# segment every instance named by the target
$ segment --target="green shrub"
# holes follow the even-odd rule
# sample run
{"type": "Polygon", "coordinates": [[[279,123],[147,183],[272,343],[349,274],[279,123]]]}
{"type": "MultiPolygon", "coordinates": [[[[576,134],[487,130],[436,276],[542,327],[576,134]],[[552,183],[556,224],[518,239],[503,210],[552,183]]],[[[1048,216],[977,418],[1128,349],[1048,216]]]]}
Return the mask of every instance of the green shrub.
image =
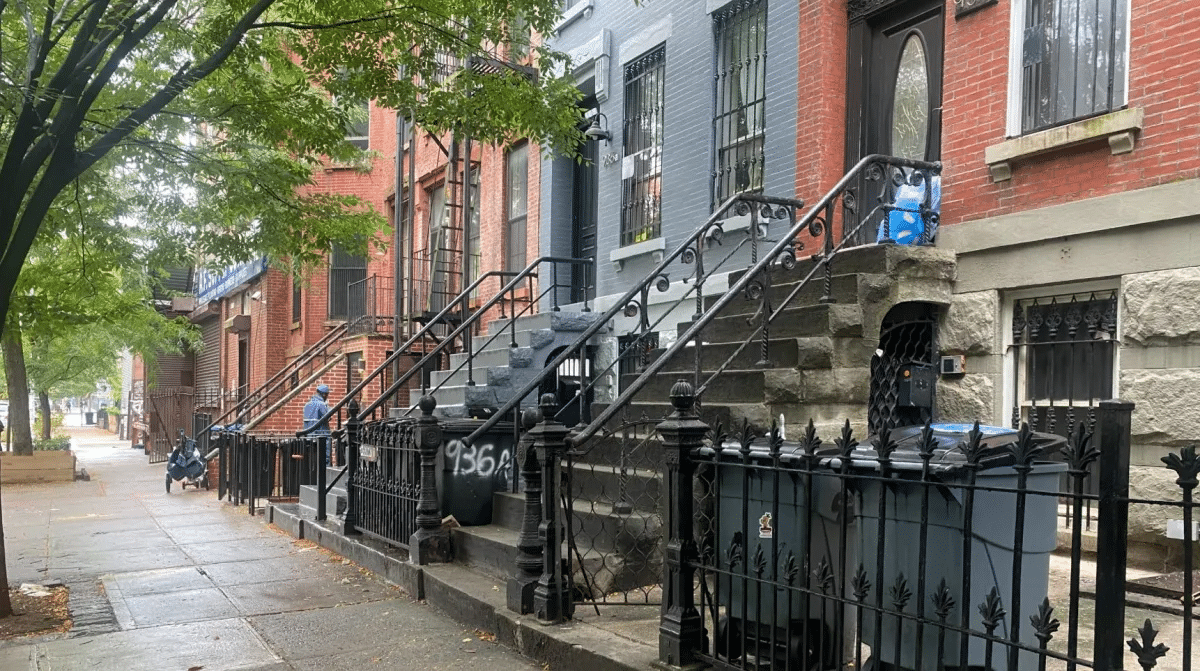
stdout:
{"type": "Polygon", "coordinates": [[[58,451],[70,449],[70,440],[69,436],[60,435],[45,439],[34,439],[34,451],[58,451]]]}

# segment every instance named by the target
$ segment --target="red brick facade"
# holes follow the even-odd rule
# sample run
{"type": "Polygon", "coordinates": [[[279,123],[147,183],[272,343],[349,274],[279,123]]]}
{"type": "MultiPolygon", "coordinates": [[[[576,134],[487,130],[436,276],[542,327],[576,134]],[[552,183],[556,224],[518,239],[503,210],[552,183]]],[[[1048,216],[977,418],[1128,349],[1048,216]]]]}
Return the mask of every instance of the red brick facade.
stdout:
{"type": "Polygon", "coordinates": [[[1145,121],[1133,152],[1114,155],[1103,140],[1035,157],[1014,166],[1011,180],[993,183],[984,160],[984,148],[1005,140],[1009,55],[1011,2],[1003,2],[956,20],[953,1],[947,1],[942,158],[948,178],[943,188],[943,224],[947,225],[1147,187],[1200,176],[1200,135],[1195,130],[1200,124],[1200,71],[1194,66],[1200,59],[1200,5],[1186,0],[1159,1],[1131,0],[1128,107],[1144,109],[1145,121]]]}

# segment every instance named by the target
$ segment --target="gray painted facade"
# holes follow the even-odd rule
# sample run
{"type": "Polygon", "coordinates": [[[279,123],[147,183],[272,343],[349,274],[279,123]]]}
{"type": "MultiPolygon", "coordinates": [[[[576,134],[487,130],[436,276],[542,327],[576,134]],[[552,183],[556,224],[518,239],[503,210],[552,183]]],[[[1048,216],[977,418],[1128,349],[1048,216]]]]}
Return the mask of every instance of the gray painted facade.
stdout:
{"type": "MultiPolygon", "coordinates": [[[[710,216],[711,182],[714,148],[714,43],[712,14],[728,3],[666,0],[637,4],[612,0],[581,0],[567,10],[559,31],[549,42],[558,50],[572,54],[574,74],[582,91],[595,96],[614,138],[599,148],[598,177],[597,303],[601,308],[646,276],[665,252],[675,249],[710,216]],[[622,181],[622,126],[624,102],[623,65],[665,43],[665,129],[662,152],[662,237],[620,248],[622,181]]],[[[794,197],[796,150],[798,4],[768,2],[767,13],[764,192],[771,196],[794,197]]],[[[543,163],[541,190],[541,253],[569,257],[572,249],[572,160],[553,157],[543,163]]],[[[718,280],[708,290],[717,292],[723,288],[718,280]]]]}

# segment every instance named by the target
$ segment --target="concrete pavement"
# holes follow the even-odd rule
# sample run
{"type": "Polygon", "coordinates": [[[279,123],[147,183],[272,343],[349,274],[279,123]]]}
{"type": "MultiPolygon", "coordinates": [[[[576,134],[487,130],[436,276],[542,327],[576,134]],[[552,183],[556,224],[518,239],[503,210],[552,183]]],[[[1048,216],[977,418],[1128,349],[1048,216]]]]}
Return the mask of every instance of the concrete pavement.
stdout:
{"type": "Polygon", "coordinates": [[[148,465],[144,454],[117,441],[113,435],[91,428],[69,427],[80,466],[86,468],[92,480],[69,483],[4,486],[2,493],[9,580],[15,583],[60,579],[69,586],[75,627],[68,634],[0,642],[0,669],[149,671],[228,670],[450,669],[484,664],[492,671],[513,671],[539,668],[509,649],[489,641],[375,576],[310,542],[296,540],[206,492],[173,486],[170,495],[164,491],[165,464],[148,465]]]}

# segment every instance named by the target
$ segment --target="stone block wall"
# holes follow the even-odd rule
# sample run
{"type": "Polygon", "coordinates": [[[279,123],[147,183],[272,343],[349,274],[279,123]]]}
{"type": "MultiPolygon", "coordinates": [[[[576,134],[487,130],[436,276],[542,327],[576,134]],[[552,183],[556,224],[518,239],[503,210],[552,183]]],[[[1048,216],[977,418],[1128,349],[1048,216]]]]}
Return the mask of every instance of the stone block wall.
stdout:
{"type": "MultiPolygon", "coordinates": [[[[1181,488],[1175,483],[1176,474],[1163,466],[1162,457],[1185,446],[1200,443],[1200,317],[1200,268],[1192,267],[1128,275],[1122,278],[1122,328],[1119,388],[1121,397],[1136,404],[1132,419],[1131,496],[1135,498],[1181,501],[1181,488]]],[[[1181,512],[1135,504],[1131,510],[1130,539],[1163,544],[1168,519],[1181,519],[1181,512]]]]}

